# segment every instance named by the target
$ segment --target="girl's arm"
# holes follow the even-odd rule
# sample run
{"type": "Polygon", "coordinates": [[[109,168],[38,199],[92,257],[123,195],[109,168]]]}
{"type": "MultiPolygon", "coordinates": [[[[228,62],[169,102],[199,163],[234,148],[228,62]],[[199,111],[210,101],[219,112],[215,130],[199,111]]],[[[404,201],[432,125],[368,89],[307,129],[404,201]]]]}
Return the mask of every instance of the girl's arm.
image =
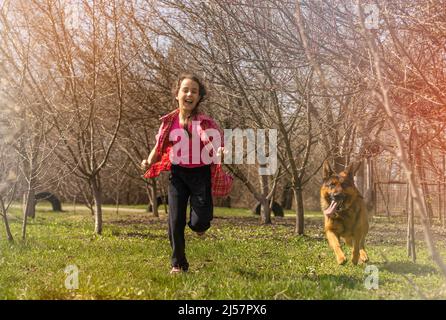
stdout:
{"type": "Polygon", "coordinates": [[[153,164],[159,160],[158,158],[159,158],[156,153],[157,146],[159,142],[159,137],[161,133],[162,129],[162,124],[159,129],[158,133],[155,138],[156,142],[155,146],[154,147],[151,151],[147,159],[144,159],[141,163],[141,168],[144,170],[146,170],[150,168],[153,164]]]}
{"type": "Polygon", "coordinates": [[[149,167],[153,164],[158,161],[158,157],[156,155],[156,144],[155,146],[152,150],[149,155],[148,160],[149,167]]]}
{"type": "Polygon", "coordinates": [[[156,152],[156,144],[155,146],[151,151],[148,157],[148,159],[144,159],[141,164],[142,169],[145,170],[149,169],[153,164],[157,162],[159,157],[157,157],[156,152]]]}

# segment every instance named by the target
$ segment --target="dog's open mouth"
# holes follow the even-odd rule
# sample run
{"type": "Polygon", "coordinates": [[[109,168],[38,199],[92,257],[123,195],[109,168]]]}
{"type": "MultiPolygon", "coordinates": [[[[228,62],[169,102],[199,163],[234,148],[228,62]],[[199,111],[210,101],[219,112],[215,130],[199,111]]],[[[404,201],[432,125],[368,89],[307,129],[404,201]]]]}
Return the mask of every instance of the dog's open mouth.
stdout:
{"type": "Polygon", "coordinates": [[[325,210],[324,209],[324,214],[326,214],[328,216],[330,216],[337,212],[341,211],[343,208],[344,199],[332,199],[331,202],[330,206],[325,210]]]}
{"type": "Polygon", "coordinates": [[[340,200],[335,201],[336,205],[336,209],[334,210],[338,211],[341,211],[343,208],[344,199],[340,199],[340,200]]]}

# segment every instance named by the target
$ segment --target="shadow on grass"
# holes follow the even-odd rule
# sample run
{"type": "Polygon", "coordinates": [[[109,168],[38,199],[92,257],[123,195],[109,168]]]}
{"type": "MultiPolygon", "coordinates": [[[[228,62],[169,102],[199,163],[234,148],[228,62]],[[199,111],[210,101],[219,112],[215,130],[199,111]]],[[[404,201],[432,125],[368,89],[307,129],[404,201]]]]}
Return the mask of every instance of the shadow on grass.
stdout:
{"type": "Polygon", "coordinates": [[[111,235],[116,236],[122,238],[130,238],[149,239],[159,239],[164,240],[168,239],[166,235],[155,234],[148,232],[137,232],[139,231],[133,232],[122,232],[113,230],[111,235]]]}
{"type": "Polygon", "coordinates": [[[388,262],[380,264],[375,265],[381,270],[385,270],[392,273],[399,274],[407,274],[424,275],[433,273],[437,273],[437,270],[433,267],[428,265],[409,262],[388,262]]]}
{"type": "Polygon", "coordinates": [[[318,278],[320,282],[324,284],[331,283],[336,284],[336,286],[342,286],[343,288],[352,289],[359,289],[363,287],[364,286],[364,282],[362,278],[352,277],[354,276],[342,275],[325,274],[323,275],[319,275],[318,278]]]}
{"type": "Polygon", "coordinates": [[[255,271],[236,267],[237,268],[233,268],[233,271],[245,278],[252,280],[257,280],[262,278],[262,275],[259,273],[255,271]]]}

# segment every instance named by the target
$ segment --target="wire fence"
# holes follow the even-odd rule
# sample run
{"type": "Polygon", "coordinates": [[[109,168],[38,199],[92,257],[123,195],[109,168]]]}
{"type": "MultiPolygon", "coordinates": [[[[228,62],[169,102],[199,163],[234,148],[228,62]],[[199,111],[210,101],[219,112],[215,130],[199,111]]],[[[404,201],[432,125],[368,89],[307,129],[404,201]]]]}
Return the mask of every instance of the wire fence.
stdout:
{"type": "MultiPolygon", "coordinates": [[[[409,209],[409,203],[408,184],[404,182],[398,182],[395,181],[391,182],[378,182],[374,184],[375,198],[375,215],[384,215],[391,216],[406,215],[409,209]]],[[[441,218],[441,214],[445,215],[445,184],[424,183],[422,187],[427,191],[425,196],[428,209],[430,216],[436,218],[441,218]]]]}
{"type": "MultiPolygon", "coordinates": [[[[374,176],[375,212],[376,215],[384,215],[391,216],[406,215],[409,209],[409,196],[408,185],[405,178],[405,175],[396,158],[385,154],[376,158],[373,165],[374,176]]],[[[423,173],[423,179],[421,184],[429,216],[432,218],[439,218],[446,217],[446,194],[445,155],[440,155],[428,164],[421,168],[417,168],[417,173],[423,173]]]]}

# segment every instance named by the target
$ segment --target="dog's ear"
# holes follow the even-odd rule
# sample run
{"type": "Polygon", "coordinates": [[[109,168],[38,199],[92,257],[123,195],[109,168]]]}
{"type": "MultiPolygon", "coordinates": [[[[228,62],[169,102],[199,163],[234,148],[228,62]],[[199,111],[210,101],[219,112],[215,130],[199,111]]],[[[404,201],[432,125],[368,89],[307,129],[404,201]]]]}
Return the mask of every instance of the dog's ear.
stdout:
{"type": "Polygon", "coordinates": [[[323,178],[324,180],[329,178],[334,172],[331,167],[329,161],[330,160],[325,160],[323,164],[323,178]]]}
{"type": "Polygon", "coordinates": [[[353,162],[348,165],[344,171],[345,174],[344,175],[353,180],[354,177],[356,173],[359,169],[361,165],[361,164],[360,160],[359,162],[353,162]]]}

